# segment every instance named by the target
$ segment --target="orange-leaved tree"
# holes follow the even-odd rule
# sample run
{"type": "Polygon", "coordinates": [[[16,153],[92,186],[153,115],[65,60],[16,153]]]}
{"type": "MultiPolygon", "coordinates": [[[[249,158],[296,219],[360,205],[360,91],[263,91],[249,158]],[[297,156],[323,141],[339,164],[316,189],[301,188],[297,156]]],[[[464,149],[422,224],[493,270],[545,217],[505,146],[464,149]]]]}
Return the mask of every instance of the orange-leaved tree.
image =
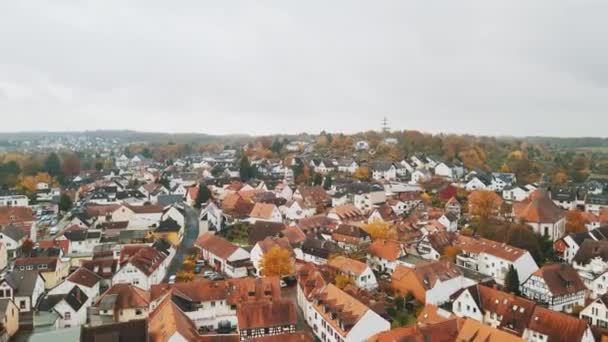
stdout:
{"type": "Polygon", "coordinates": [[[570,210],[566,215],[566,233],[577,233],[584,232],[587,230],[585,225],[589,223],[589,221],[580,210],[570,210]]]}
{"type": "Polygon", "coordinates": [[[468,198],[469,208],[469,213],[474,216],[477,216],[483,220],[486,220],[499,212],[502,203],[502,199],[494,192],[485,190],[478,190],[471,193],[468,198]]]}
{"type": "Polygon", "coordinates": [[[261,274],[266,277],[271,276],[278,276],[280,277],[292,274],[294,271],[294,261],[290,251],[287,250],[278,246],[273,246],[270,250],[263,255],[260,264],[261,274]]]}
{"type": "Polygon", "coordinates": [[[454,246],[447,246],[444,250],[441,258],[444,260],[449,260],[447,261],[455,262],[456,258],[456,256],[462,252],[463,251],[459,248],[454,246]]]}
{"type": "Polygon", "coordinates": [[[356,169],[354,174],[353,177],[357,179],[362,181],[369,180],[370,178],[370,171],[368,167],[364,166],[363,166],[356,169]]]}

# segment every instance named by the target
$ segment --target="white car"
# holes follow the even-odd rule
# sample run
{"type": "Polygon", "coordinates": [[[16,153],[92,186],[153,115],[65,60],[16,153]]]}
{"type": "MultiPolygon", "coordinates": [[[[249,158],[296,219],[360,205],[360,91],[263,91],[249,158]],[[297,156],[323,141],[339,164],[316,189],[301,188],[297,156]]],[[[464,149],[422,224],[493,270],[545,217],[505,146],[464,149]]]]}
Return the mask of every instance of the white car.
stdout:
{"type": "Polygon", "coordinates": [[[169,277],[168,284],[175,284],[176,280],[176,275],[172,275],[169,277]]]}
{"type": "Polygon", "coordinates": [[[58,233],[59,229],[57,226],[55,226],[51,228],[50,227],[49,234],[54,235],[58,233]]]}
{"type": "Polygon", "coordinates": [[[283,280],[281,278],[280,283],[280,287],[282,288],[287,287],[287,283],[283,280]]]}

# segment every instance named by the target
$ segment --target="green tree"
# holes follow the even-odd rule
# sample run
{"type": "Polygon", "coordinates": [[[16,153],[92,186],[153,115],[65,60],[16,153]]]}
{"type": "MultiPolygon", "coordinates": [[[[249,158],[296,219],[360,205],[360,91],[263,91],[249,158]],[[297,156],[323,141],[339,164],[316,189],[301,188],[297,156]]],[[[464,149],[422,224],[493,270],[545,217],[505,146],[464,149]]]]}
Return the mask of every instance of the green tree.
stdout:
{"type": "Polygon", "coordinates": [[[323,187],[326,191],[327,190],[331,189],[333,181],[332,177],[330,176],[326,176],[323,183],[323,187]]]}
{"type": "Polygon", "coordinates": [[[510,265],[505,278],[505,288],[507,292],[510,292],[519,295],[519,287],[520,283],[519,279],[518,274],[513,265],[510,265]]]}
{"type": "Polygon", "coordinates": [[[73,203],[72,200],[67,194],[63,193],[60,196],[59,203],[59,207],[60,211],[65,212],[69,211],[72,207],[73,203]]]}
{"type": "Polygon", "coordinates": [[[321,174],[317,173],[315,173],[313,177],[313,185],[316,186],[322,185],[323,181],[323,176],[321,174]]]}
{"type": "Polygon", "coordinates": [[[241,180],[245,182],[249,180],[254,177],[255,173],[255,169],[251,165],[247,156],[243,155],[240,160],[239,166],[239,172],[241,180]]]}
{"type": "Polygon", "coordinates": [[[52,177],[56,177],[60,175],[62,170],[61,162],[58,156],[54,151],[47,156],[43,166],[44,171],[51,175],[52,177]]]}
{"type": "Polygon", "coordinates": [[[197,199],[196,197],[195,207],[197,208],[201,208],[202,204],[207,202],[211,197],[211,193],[208,188],[204,183],[200,183],[198,188],[197,199]]]}

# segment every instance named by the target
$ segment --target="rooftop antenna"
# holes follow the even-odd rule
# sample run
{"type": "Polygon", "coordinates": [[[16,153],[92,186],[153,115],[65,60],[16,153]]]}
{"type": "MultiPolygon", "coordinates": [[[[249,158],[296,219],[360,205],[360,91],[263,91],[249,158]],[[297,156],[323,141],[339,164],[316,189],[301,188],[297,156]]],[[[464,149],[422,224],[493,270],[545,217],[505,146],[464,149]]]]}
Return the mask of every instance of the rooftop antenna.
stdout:
{"type": "Polygon", "coordinates": [[[382,122],[382,131],[384,134],[388,134],[390,132],[390,128],[388,124],[388,120],[386,116],[384,116],[382,122]]]}

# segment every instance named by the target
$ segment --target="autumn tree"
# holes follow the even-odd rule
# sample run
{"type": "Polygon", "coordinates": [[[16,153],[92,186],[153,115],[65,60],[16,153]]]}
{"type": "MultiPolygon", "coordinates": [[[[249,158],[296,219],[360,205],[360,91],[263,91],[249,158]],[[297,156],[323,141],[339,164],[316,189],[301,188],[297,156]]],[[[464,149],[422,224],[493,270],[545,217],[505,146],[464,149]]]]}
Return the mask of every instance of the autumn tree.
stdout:
{"type": "Polygon", "coordinates": [[[469,196],[468,200],[469,206],[469,213],[474,216],[478,216],[482,221],[485,221],[492,216],[499,212],[501,205],[502,201],[500,197],[494,192],[485,190],[479,190],[472,192],[469,196]]]}
{"type": "Polygon", "coordinates": [[[81,162],[79,158],[75,155],[70,155],[66,157],[65,157],[63,161],[62,172],[67,176],[74,176],[78,175],[81,171],[81,162]]]}
{"type": "Polygon", "coordinates": [[[263,255],[260,264],[261,274],[266,277],[273,276],[277,276],[281,277],[292,274],[294,271],[294,261],[290,252],[287,250],[278,246],[273,246],[270,250],[263,255]]]}
{"type": "Polygon", "coordinates": [[[29,237],[24,240],[20,248],[22,256],[30,256],[32,251],[34,247],[34,243],[29,237]]]}
{"type": "Polygon", "coordinates": [[[364,225],[363,224],[363,229],[369,234],[373,240],[380,239],[396,239],[396,234],[394,230],[392,230],[389,224],[380,220],[376,220],[372,222],[364,225]]]}
{"type": "Polygon", "coordinates": [[[586,224],[590,223],[589,222],[581,211],[577,210],[570,210],[566,215],[566,233],[578,233],[587,231],[586,224]]]}
{"type": "Polygon", "coordinates": [[[355,178],[361,181],[366,181],[370,179],[371,177],[371,175],[369,167],[365,166],[363,166],[358,168],[357,168],[353,176],[355,178]]]}
{"type": "Polygon", "coordinates": [[[347,275],[343,274],[338,274],[334,279],[334,285],[340,289],[344,289],[346,286],[351,285],[355,285],[352,279],[347,275]]]}
{"type": "Polygon", "coordinates": [[[176,281],[181,282],[190,282],[194,280],[195,276],[192,272],[181,271],[176,273],[176,281]]]}
{"type": "Polygon", "coordinates": [[[440,257],[444,260],[447,260],[454,263],[456,260],[456,256],[460,254],[463,251],[459,248],[454,246],[447,246],[444,250],[442,256],[440,257]]]}

